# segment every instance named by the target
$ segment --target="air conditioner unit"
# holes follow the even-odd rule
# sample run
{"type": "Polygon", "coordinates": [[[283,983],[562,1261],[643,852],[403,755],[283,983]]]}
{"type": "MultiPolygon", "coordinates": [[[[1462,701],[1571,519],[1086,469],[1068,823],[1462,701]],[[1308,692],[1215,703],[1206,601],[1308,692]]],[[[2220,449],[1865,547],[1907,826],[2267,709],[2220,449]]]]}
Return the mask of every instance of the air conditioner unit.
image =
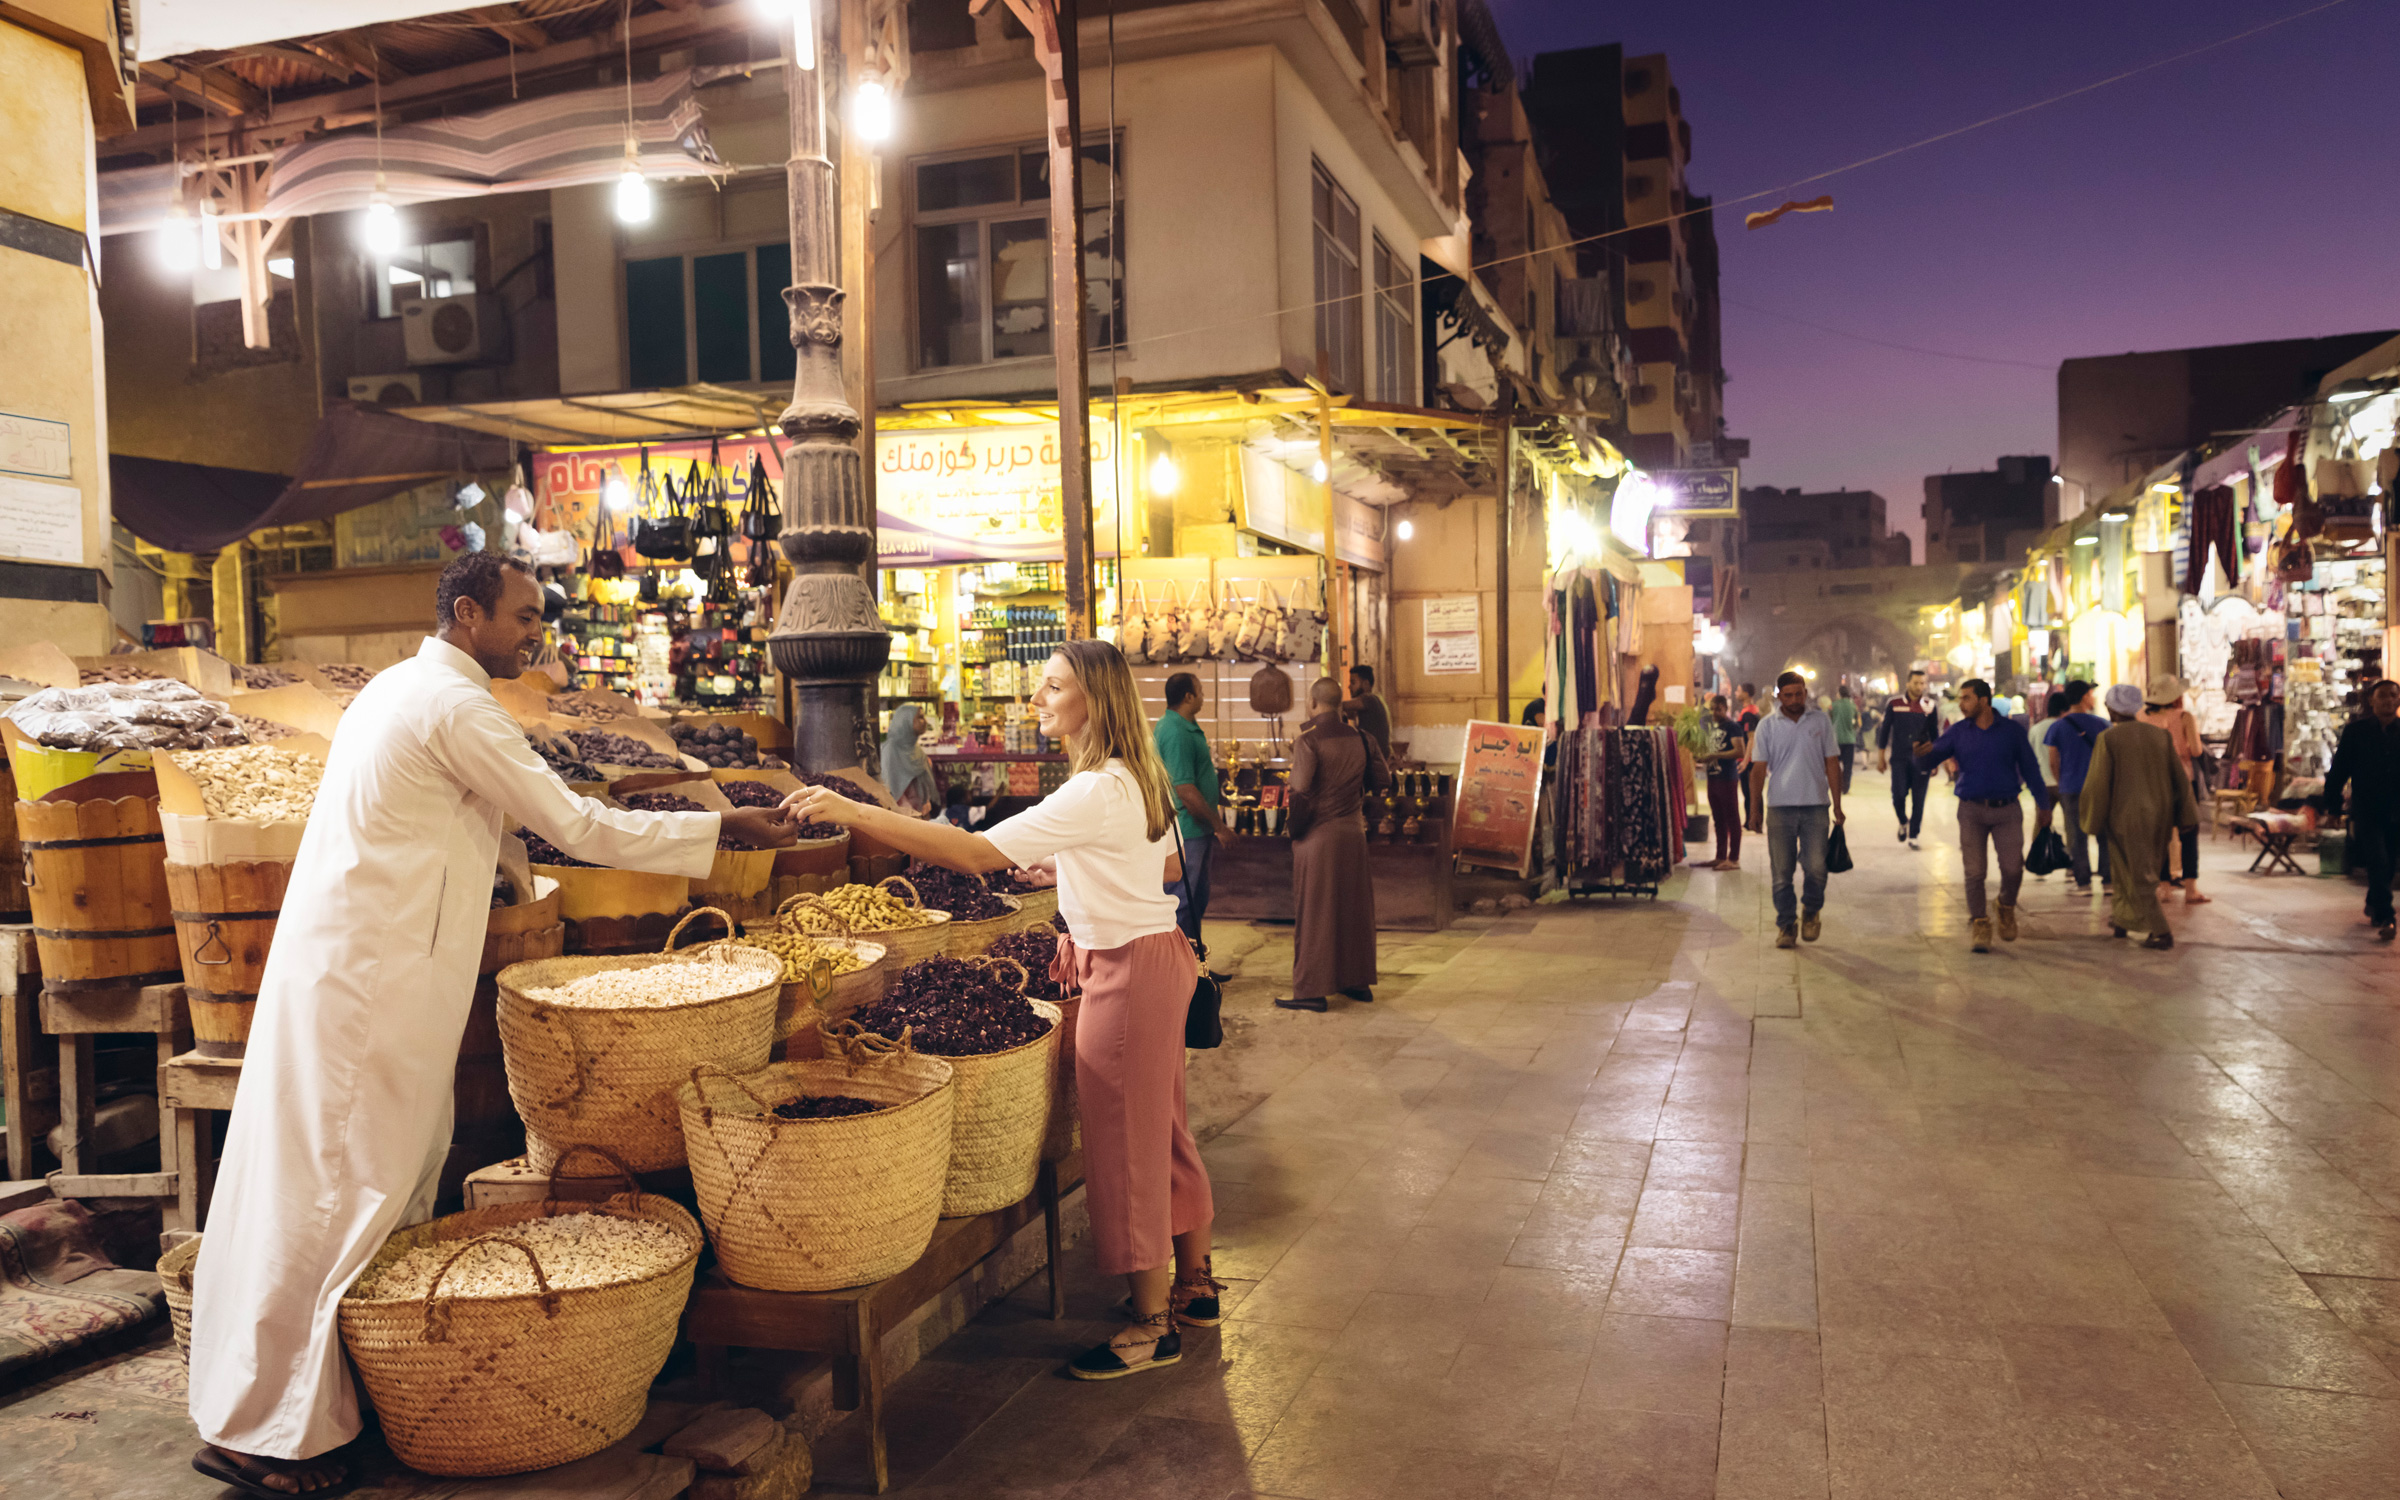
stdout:
{"type": "Polygon", "coordinates": [[[393,373],[350,377],[348,383],[348,397],[355,402],[387,406],[405,406],[421,404],[423,397],[423,377],[415,373],[393,373]]]}
{"type": "Polygon", "coordinates": [[[1404,66],[1421,66],[1438,63],[1441,26],[1438,0],[1387,0],[1385,38],[1388,47],[1404,66]]]}
{"type": "Polygon", "coordinates": [[[503,326],[496,299],[489,294],[477,293],[448,297],[424,298],[404,304],[401,310],[404,349],[409,365],[432,365],[494,362],[505,358],[503,326]]]}

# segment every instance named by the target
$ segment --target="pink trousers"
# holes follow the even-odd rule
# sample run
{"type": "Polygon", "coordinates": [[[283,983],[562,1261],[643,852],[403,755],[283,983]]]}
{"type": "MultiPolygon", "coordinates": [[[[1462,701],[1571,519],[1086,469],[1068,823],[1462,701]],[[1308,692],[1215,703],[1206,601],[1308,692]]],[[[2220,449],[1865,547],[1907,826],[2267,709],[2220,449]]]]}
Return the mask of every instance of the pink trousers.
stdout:
{"type": "Polygon", "coordinates": [[[1183,1029],[1197,974],[1196,956],[1180,931],[1171,931],[1145,936],[1119,948],[1091,952],[1061,935],[1051,977],[1080,986],[1083,996],[1076,1024],[1075,1062],[1084,1140],[1085,1188],[1099,1268],[1109,1275],[1161,1268],[1172,1260],[1174,1236],[1203,1228],[1213,1221],[1213,1202],[1206,1172],[1187,1123],[1183,1029]]]}

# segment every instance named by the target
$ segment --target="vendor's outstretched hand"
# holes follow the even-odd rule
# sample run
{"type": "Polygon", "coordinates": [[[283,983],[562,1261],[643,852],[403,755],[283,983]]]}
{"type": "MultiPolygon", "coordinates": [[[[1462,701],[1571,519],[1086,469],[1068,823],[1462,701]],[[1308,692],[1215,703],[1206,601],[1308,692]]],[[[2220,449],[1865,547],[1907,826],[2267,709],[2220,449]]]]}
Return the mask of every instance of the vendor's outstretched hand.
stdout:
{"type": "Polygon", "coordinates": [[[723,815],[722,832],[737,842],[754,849],[787,847],[795,843],[798,821],[786,807],[771,808],[737,808],[723,815]]]}
{"type": "Polygon", "coordinates": [[[804,788],[789,795],[781,806],[794,816],[796,822],[817,822],[849,827],[859,822],[868,810],[867,805],[827,788],[813,786],[804,788]]]}

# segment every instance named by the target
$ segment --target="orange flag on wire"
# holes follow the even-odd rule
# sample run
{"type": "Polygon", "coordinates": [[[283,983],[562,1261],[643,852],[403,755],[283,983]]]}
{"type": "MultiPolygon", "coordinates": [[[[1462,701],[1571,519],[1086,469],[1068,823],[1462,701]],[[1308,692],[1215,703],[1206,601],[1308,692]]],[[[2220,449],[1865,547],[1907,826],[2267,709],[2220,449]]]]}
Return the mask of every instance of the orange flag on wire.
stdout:
{"type": "Polygon", "coordinates": [[[1748,214],[1745,218],[1746,228],[1752,230],[1771,224],[1791,213],[1806,213],[1832,211],[1834,199],[1828,194],[1804,202],[1788,200],[1773,210],[1748,214]]]}

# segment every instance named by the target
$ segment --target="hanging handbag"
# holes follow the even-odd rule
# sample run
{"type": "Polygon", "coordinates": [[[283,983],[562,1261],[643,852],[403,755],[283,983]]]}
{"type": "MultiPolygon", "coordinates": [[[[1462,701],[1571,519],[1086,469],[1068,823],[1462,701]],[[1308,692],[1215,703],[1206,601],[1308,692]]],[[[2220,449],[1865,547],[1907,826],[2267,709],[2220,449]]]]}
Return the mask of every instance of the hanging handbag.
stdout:
{"type": "Polygon", "coordinates": [[[1150,661],[1150,622],[1148,617],[1146,596],[1140,582],[1130,582],[1131,600],[1120,620],[1118,642],[1120,651],[1130,665],[1147,665],[1150,661]]]}
{"type": "Polygon", "coordinates": [[[708,462],[693,500],[691,532],[696,540],[725,538],[733,532],[733,523],[727,508],[727,494],[718,441],[712,437],[708,462]]]}
{"type": "Polygon", "coordinates": [[[1209,657],[1230,661],[1234,654],[1234,637],[1240,621],[1240,607],[1228,610],[1221,596],[1213,591],[1206,615],[1209,657]]]}
{"type": "Polygon", "coordinates": [[[1176,640],[1176,659],[1186,663],[1204,658],[1208,649],[1207,609],[1204,592],[1187,600],[1181,612],[1176,640]]]}
{"type": "Polygon", "coordinates": [[[745,502],[740,522],[740,535],[754,542],[771,542],[780,532],[782,519],[775,488],[769,478],[760,452],[753,448],[747,477],[745,502]]]}
{"type": "Polygon", "coordinates": [[[594,526],[591,557],[588,570],[594,580],[616,580],[625,577],[625,563],[620,549],[622,545],[607,504],[608,487],[604,480],[594,507],[594,526]]]}
{"type": "Polygon", "coordinates": [[[1187,1048],[1204,1050],[1219,1047],[1224,1039],[1221,1011],[1222,989],[1207,966],[1207,947],[1195,942],[1194,947],[1198,973],[1187,1013],[1184,1044],[1187,1048]]]}
{"type": "MultiPolygon", "coordinates": [[[[681,493],[670,475],[663,482],[650,468],[647,448],[642,450],[637,490],[638,510],[633,544],[637,555],[656,561],[690,561],[693,555],[689,523],[681,493]]],[[[697,482],[697,464],[693,464],[692,482],[697,482]]]]}

